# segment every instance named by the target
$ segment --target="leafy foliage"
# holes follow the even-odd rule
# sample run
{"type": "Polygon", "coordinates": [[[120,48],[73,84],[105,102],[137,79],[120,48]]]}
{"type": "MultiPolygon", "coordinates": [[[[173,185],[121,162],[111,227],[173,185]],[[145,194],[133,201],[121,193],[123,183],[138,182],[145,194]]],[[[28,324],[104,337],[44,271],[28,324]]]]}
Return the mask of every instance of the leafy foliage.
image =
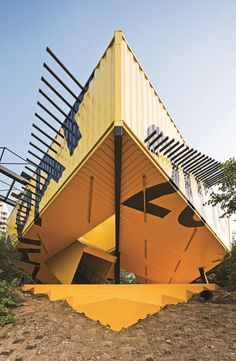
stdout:
{"type": "Polygon", "coordinates": [[[225,172],[226,176],[218,183],[218,191],[213,191],[210,195],[210,199],[207,203],[214,206],[220,204],[221,210],[222,208],[223,213],[220,217],[230,216],[236,213],[236,161],[234,158],[230,158],[230,159],[223,163],[220,169],[225,172]]]}
{"type": "MultiPolygon", "coordinates": [[[[236,213],[236,162],[235,158],[231,158],[223,163],[220,169],[225,172],[224,178],[217,184],[218,188],[217,191],[213,191],[210,195],[210,199],[207,203],[214,206],[219,204],[223,212],[221,217],[229,217],[236,213]]],[[[234,244],[230,253],[230,254],[225,257],[223,262],[212,270],[208,272],[208,276],[209,280],[218,284],[221,286],[226,286],[232,290],[236,290],[236,245],[234,244]]]]}
{"type": "Polygon", "coordinates": [[[0,326],[4,326],[6,324],[14,322],[14,318],[12,314],[11,313],[10,309],[17,306],[17,300],[16,296],[14,292],[15,284],[13,284],[17,281],[13,281],[12,283],[9,283],[3,280],[0,280],[0,326]]]}
{"type": "Polygon", "coordinates": [[[121,270],[120,275],[120,282],[123,284],[137,284],[138,282],[138,281],[135,275],[134,274],[129,272],[125,270],[121,270]]]}
{"type": "Polygon", "coordinates": [[[20,268],[19,254],[12,244],[11,239],[7,238],[5,234],[1,234],[0,237],[0,326],[4,326],[5,324],[14,322],[14,318],[11,313],[11,309],[17,306],[18,300],[16,289],[20,286],[22,282],[32,281],[27,273],[20,268]]]}
{"type": "Polygon", "coordinates": [[[10,237],[8,237],[4,234],[0,235],[0,280],[4,280],[8,282],[12,282],[15,279],[17,279],[19,284],[24,283],[31,283],[33,282],[30,276],[30,275],[20,268],[20,259],[19,254],[10,237]]]}
{"type": "Polygon", "coordinates": [[[231,252],[227,255],[225,257],[223,262],[219,265],[210,271],[209,271],[207,275],[210,282],[214,282],[223,287],[227,287],[230,290],[236,290],[236,246],[235,243],[232,247],[231,252]]]}

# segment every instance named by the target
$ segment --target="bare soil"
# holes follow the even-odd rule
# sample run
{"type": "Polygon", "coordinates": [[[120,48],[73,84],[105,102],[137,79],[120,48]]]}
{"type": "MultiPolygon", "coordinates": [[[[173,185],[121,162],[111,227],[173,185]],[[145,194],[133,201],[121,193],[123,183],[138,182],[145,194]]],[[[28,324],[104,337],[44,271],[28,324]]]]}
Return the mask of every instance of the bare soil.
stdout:
{"type": "Polygon", "coordinates": [[[73,311],[64,301],[50,302],[45,296],[33,296],[29,294],[22,295],[22,305],[14,310],[16,321],[16,325],[6,325],[0,329],[0,360],[19,361],[31,360],[36,361],[46,360],[65,361],[104,361],[108,360],[131,361],[157,361],[161,360],[172,361],[184,360],[188,361],[223,360],[221,361],[236,360],[236,292],[228,293],[223,290],[217,290],[212,301],[205,301],[198,296],[194,296],[192,300],[186,304],[182,304],[167,306],[161,311],[118,333],[113,332],[97,323],[73,311]]]}

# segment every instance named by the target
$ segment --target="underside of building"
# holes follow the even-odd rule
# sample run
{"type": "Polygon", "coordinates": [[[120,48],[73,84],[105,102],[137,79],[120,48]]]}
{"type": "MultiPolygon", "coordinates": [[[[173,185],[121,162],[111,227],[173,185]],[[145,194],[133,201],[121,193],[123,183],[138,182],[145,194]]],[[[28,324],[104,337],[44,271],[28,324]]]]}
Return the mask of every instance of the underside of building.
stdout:
{"type": "MultiPolygon", "coordinates": [[[[199,270],[205,272],[218,265],[229,249],[227,221],[219,217],[219,210],[206,204],[209,189],[217,178],[219,167],[217,162],[188,146],[130,48],[121,31],[116,31],[112,40],[63,122],[51,144],[35,169],[30,181],[21,196],[10,217],[8,227],[9,233],[18,240],[17,245],[23,266],[40,285],[42,292],[54,294],[56,285],[64,286],[57,292],[65,298],[73,293],[76,285],[92,300],[94,293],[84,292],[88,284],[99,284],[101,292],[116,294],[113,283],[120,283],[120,269],[135,274],[138,284],[150,286],[148,293],[135,291],[139,293],[139,299],[132,296],[120,303],[136,310],[136,314],[128,324],[132,324],[149,313],[157,312],[164,303],[159,301],[146,309],[144,298],[140,306],[134,307],[134,302],[140,302],[141,293],[150,300],[152,293],[156,294],[157,284],[166,285],[164,294],[170,301],[183,299],[181,295],[191,289],[183,286],[199,278],[199,270]],[[173,285],[174,295],[169,293],[169,286],[173,285]]],[[[115,297],[105,297],[103,293],[92,310],[108,307],[107,300],[115,297]]],[[[126,291],[119,287],[119,294],[126,291]]],[[[79,312],[83,312],[83,307],[78,307],[79,312]]],[[[119,325],[113,329],[123,328],[119,325]]]]}

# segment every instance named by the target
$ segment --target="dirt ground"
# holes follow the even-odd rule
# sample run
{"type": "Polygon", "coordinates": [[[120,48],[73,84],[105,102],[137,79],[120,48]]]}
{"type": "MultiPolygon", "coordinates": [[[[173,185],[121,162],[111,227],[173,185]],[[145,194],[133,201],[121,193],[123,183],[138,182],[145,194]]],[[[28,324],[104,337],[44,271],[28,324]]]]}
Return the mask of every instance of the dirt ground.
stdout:
{"type": "Polygon", "coordinates": [[[0,327],[0,360],[19,361],[31,360],[82,361],[102,361],[111,360],[128,361],[132,360],[143,361],[157,361],[161,360],[172,361],[184,360],[188,361],[223,360],[221,361],[236,360],[236,293],[228,293],[222,290],[217,290],[211,302],[206,302],[196,295],[189,303],[167,306],[161,311],[118,333],[115,333],[82,315],[75,312],[63,301],[51,302],[44,296],[32,296],[28,294],[23,296],[22,305],[14,311],[16,318],[16,324],[0,327]]]}

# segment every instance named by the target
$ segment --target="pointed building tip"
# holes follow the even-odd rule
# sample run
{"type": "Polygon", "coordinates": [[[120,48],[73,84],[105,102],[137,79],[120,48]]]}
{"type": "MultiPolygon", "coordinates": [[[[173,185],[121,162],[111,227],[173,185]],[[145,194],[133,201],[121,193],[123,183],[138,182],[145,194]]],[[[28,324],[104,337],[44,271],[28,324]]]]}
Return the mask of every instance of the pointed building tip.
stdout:
{"type": "Polygon", "coordinates": [[[115,30],[114,32],[114,36],[115,38],[119,38],[123,36],[123,34],[122,30],[115,30]]]}
{"type": "Polygon", "coordinates": [[[123,35],[122,30],[115,30],[114,33],[114,38],[116,43],[121,43],[121,42],[123,35]]]}

